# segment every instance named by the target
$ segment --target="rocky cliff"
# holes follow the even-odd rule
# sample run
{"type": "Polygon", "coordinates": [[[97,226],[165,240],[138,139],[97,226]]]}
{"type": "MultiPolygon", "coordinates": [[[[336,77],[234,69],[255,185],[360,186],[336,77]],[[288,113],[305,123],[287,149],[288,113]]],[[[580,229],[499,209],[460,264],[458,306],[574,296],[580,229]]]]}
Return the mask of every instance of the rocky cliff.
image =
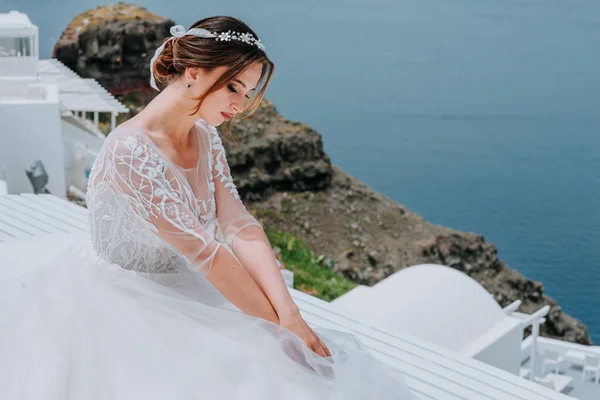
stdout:
{"type": "Polygon", "coordinates": [[[231,136],[223,135],[229,146],[228,159],[239,191],[248,200],[264,200],[274,193],[288,191],[297,192],[322,190],[328,188],[331,184],[333,172],[329,157],[324,151],[320,134],[305,124],[285,120],[279,114],[271,102],[265,99],[261,105],[261,112],[237,123],[231,136]]]}
{"type": "Polygon", "coordinates": [[[149,89],[149,62],[155,50],[169,34],[169,28],[175,24],[172,20],[150,13],[144,8],[123,3],[101,6],[95,9],[87,11],[75,17],[63,32],[53,51],[53,57],[58,59],[81,76],[95,79],[113,94],[127,93],[133,90],[142,91],[149,89]]]}

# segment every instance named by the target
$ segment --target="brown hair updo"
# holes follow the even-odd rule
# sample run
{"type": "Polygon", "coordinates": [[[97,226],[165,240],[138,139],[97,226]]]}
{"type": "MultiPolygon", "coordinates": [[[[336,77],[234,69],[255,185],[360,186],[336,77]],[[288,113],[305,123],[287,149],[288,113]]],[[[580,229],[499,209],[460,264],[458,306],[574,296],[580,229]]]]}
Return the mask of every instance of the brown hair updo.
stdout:
{"type": "MultiPolygon", "coordinates": [[[[153,67],[153,73],[158,87],[162,89],[172,81],[183,74],[186,68],[201,68],[208,72],[218,67],[229,66],[228,70],[222,74],[208,91],[196,99],[198,103],[192,114],[197,112],[205,98],[212,93],[222,88],[235,78],[247,67],[256,62],[263,64],[262,73],[256,88],[251,95],[242,112],[246,113],[245,118],[254,113],[260,104],[274,71],[274,64],[267,56],[265,52],[255,45],[238,40],[223,41],[217,40],[213,37],[206,38],[193,35],[185,35],[185,36],[168,41],[153,67]]],[[[218,34],[222,32],[233,31],[241,34],[248,33],[258,40],[258,37],[245,23],[236,18],[228,16],[214,16],[197,21],[190,28],[202,28],[218,34]]]]}

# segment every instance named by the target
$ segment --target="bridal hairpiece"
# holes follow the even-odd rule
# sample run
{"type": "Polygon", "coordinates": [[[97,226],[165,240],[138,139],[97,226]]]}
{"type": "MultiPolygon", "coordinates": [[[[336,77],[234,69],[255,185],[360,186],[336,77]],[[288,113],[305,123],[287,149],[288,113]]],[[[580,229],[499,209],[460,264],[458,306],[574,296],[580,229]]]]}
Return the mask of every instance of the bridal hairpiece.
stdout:
{"type": "Polygon", "coordinates": [[[218,41],[224,41],[239,40],[246,43],[257,46],[260,50],[265,51],[265,47],[261,41],[249,33],[241,33],[229,30],[229,31],[220,33],[212,32],[202,28],[192,28],[186,32],[184,27],[181,25],[177,25],[170,28],[171,37],[157,48],[154,55],[151,60],[150,65],[150,86],[155,89],[159,90],[155,82],[153,70],[154,63],[163,50],[167,42],[176,38],[180,38],[187,35],[194,35],[200,37],[206,37],[208,38],[213,37],[218,41]]]}

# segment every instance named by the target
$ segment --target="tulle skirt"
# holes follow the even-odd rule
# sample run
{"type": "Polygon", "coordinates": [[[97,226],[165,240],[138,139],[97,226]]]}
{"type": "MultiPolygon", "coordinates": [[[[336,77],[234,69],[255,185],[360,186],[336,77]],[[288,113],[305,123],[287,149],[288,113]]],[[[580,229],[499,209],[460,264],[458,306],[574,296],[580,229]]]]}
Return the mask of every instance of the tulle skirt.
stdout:
{"type": "Polygon", "coordinates": [[[335,330],[314,328],[331,352],[333,357],[323,358],[315,354],[292,332],[273,323],[244,314],[218,292],[201,274],[189,271],[172,274],[138,274],[98,258],[90,248],[87,238],[66,235],[13,243],[0,248],[0,399],[88,400],[229,399],[258,400],[279,399],[414,399],[398,373],[374,358],[353,334],[335,330]]]}

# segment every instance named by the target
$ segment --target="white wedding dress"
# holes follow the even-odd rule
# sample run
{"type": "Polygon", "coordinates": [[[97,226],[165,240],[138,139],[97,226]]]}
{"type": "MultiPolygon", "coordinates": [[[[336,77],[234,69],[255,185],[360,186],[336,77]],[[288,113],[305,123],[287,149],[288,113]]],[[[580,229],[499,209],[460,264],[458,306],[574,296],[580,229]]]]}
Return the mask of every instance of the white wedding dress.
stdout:
{"type": "Polygon", "coordinates": [[[144,131],[118,127],[108,136],[92,170],[87,193],[90,236],[54,236],[31,243],[13,244],[23,248],[18,258],[1,265],[0,290],[0,400],[134,400],[229,399],[233,400],[328,399],[415,399],[396,371],[374,358],[354,335],[330,329],[314,328],[333,354],[323,359],[311,351],[294,333],[273,323],[243,313],[214,288],[205,277],[219,246],[231,251],[232,240],[244,227],[260,224],[246,211],[233,184],[222,143],[215,128],[200,119],[194,128],[202,154],[196,167],[186,169],[170,161],[144,131]]]}

